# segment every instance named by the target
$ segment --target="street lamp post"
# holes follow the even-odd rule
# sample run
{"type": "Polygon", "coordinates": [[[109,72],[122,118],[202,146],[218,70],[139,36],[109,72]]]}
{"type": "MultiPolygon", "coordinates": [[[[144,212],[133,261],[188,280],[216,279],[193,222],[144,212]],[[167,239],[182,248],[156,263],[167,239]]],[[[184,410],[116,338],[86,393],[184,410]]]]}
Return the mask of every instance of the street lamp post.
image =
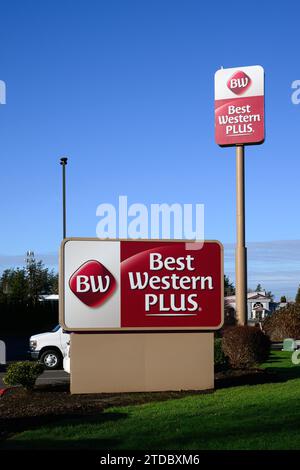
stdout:
{"type": "Polygon", "coordinates": [[[60,165],[62,165],[62,189],[63,209],[63,239],[66,238],[66,167],[68,159],[69,158],[63,157],[60,160],[60,165]]]}

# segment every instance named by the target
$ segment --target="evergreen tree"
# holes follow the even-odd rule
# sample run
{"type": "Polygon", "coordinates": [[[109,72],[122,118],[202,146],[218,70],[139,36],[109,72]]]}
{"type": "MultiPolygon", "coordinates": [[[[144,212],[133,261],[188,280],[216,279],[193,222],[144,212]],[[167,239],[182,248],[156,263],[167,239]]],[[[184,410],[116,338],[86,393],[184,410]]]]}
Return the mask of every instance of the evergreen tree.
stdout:
{"type": "MultiPolygon", "coordinates": [[[[266,291],[266,297],[270,298],[272,302],[274,299],[274,294],[270,291],[266,291]]],[[[263,292],[264,290],[263,286],[259,283],[256,288],[255,291],[256,292],[263,292]]]]}
{"type": "Polygon", "coordinates": [[[267,297],[271,299],[272,303],[274,299],[274,294],[270,291],[267,291],[266,294],[267,297]]]}
{"type": "Polygon", "coordinates": [[[44,266],[43,261],[37,261],[32,257],[27,263],[25,268],[14,268],[5,270],[0,278],[0,303],[11,303],[36,304],[39,300],[40,296],[44,294],[58,293],[58,275],[44,266]]]}
{"type": "Polygon", "coordinates": [[[18,269],[6,269],[2,274],[0,281],[0,298],[1,302],[8,303],[26,303],[28,299],[28,283],[25,269],[16,268],[18,269]]]}
{"type": "Polygon", "coordinates": [[[300,302],[300,285],[299,285],[296,296],[295,300],[296,304],[298,304],[299,306],[300,302]]]}
{"type": "Polygon", "coordinates": [[[235,295],[235,288],[233,283],[232,283],[227,275],[224,275],[224,296],[230,296],[235,295]]]}

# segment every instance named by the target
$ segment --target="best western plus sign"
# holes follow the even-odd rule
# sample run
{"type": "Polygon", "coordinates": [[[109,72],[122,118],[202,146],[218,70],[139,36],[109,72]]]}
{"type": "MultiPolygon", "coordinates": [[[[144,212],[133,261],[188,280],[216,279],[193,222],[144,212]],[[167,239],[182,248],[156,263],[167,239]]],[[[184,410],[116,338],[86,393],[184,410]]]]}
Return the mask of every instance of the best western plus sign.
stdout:
{"type": "Polygon", "coordinates": [[[215,74],[215,135],[216,143],[222,146],[231,145],[238,145],[256,143],[262,143],[264,139],[264,69],[260,66],[250,66],[246,67],[223,69],[218,70],[215,74]]]}
{"type": "Polygon", "coordinates": [[[220,243],[207,241],[203,243],[178,241],[124,241],[81,239],[66,239],[63,243],[61,253],[60,305],[61,323],[66,330],[134,329],[139,328],[151,329],[162,328],[218,329],[222,326],[223,316],[223,288],[222,247],[220,243]]]}

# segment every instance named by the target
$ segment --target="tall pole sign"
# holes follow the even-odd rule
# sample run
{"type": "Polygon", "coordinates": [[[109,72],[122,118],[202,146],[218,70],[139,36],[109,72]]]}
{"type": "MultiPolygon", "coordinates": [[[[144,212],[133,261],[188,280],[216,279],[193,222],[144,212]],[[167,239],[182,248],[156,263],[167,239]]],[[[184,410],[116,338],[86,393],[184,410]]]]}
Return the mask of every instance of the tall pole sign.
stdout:
{"type": "Polygon", "coordinates": [[[242,325],[247,324],[247,254],[245,242],[245,182],[244,159],[244,145],[251,144],[261,144],[264,140],[264,69],[260,66],[237,67],[239,68],[220,69],[215,74],[215,139],[217,144],[221,146],[236,146],[236,190],[237,210],[236,214],[237,226],[236,261],[236,308],[238,323],[242,325]]]}

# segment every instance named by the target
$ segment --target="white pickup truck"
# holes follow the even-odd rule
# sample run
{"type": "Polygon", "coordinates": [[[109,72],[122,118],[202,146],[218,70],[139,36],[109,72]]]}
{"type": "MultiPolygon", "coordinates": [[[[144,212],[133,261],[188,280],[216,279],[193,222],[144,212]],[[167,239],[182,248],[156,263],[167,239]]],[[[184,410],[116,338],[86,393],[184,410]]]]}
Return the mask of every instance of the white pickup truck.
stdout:
{"type": "Polygon", "coordinates": [[[44,364],[45,368],[52,370],[61,368],[63,364],[63,358],[67,355],[68,351],[68,347],[70,338],[69,334],[63,331],[59,324],[50,332],[42,333],[31,336],[29,341],[30,353],[32,359],[37,360],[44,364]]]}

